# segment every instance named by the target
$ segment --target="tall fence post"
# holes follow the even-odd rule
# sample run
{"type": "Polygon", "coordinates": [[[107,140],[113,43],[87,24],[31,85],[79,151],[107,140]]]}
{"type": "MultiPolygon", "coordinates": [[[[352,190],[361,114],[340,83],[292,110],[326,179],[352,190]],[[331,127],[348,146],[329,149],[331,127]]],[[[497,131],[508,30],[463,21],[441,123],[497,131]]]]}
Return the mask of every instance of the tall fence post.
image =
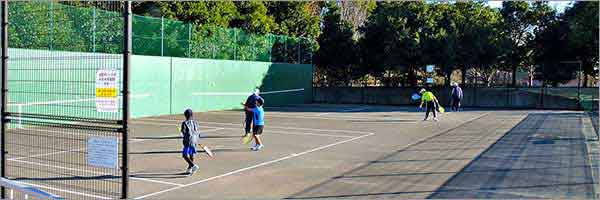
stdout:
{"type": "Polygon", "coordinates": [[[233,60],[237,60],[237,49],[239,45],[238,42],[237,33],[237,29],[234,28],[233,30],[234,32],[234,55],[233,60]]]}
{"type": "Polygon", "coordinates": [[[160,29],[161,33],[161,56],[164,56],[164,16],[161,16],[161,31],[160,29]]]}
{"type": "Polygon", "coordinates": [[[92,52],[96,52],[96,8],[94,5],[93,10],[93,16],[92,21],[93,19],[92,32],[92,52]]]}
{"type": "Polygon", "coordinates": [[[53,27],[53,1],[50,1],[49,6],[49,13],[48,11],[49,17],[49,30],[50,28],[49,35],[49,50],[53,50],[53,44],[54,40],[53,35],[54,30],[53,27]]]}
{"type": "Polygon", "coordinates": [[[288,56],[289,58],[288,54],[288,50],[287,46],[288,44],[287,39],[288,41],[287,36],[284,41],[284,62],[288,63],[286,62],[288,62],[288,56]]]}
{"type": "MultiPolygon", "coordinates": [[[[0,145],[1,156],[0,161],[0,175],[2,178],[6,178],[6,147],[5,149],[6,141],[6,134],[7,112],[6,113],[8,84],[7,80],[8,66],[8,0],[2,0],[2,27],[1,29],[2,57],[1,92],[1,100],[0,115],[1,113],[0,122],[1,126],[0,145]]],[[[5,200],[5,187],[1,187],[1,193],[0,197],[5,200]]]]}
{"type": "MultiPolygon", "coordinates": [[[[300,64],[301,64],[301,51],[300,46],[301,48],[300,42],[297,42],[297,49],[298,55],[298,59],[297,63],[300,64]]],[[[299,38],[299,41],[303,40],[301,39],[303,38],[299,38]]]]}
{"type": "Polygon", "coordinates": [[[188,23],[188,57],[191,57],[191,41],[192,27],[191,29],[192,24],[190,23],[188,23]]]}
{"type": "Polygon", "coordinates": [[[122,113],[122,155],[122,168],[121,166],[122,174],[122,192],[121,199],[128,199],[129,173],[129,159],[128,136],[129,107],[129,95],[130,63],[131,65],[130,59],[132,48],[131,34],[132,32],[131,9],[131,1],[126,1],[124,6],[123,15],[124,19],[123,56],[123,77],[122,106],[123,104],[122,113]]]}

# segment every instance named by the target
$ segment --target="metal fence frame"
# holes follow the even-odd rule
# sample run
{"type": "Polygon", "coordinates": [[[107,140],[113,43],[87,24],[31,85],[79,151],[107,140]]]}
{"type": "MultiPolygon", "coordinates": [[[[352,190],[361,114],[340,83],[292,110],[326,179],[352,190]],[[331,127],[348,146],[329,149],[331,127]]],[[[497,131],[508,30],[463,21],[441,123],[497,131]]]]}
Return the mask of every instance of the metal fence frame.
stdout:
{"type": "MultiPolygon", "coordinates": [[[[121,140],[122,162],[120,167],[121,175],[121,198],[125,199],[129,198],[129,155],[128,142],[129,106],[130,102],[129,95],[130,68],[131,64],[132,41],[131,32],[132,34],[131,5],[131,1],[125,1],[121,7],[123,20],[124,24],[122,28],[124,36],[122,41],[123,45],[123,50],[122,54],[123,58],[122,69],[123,76],[122,101],[122,114],[121,118],[115,122],[122,127],[117,130],[121,133],[121,140]]],[[[8,5],[8,0],[2,0],[1,5],[2,10],[1,12],[2,16],[1,39],[2,47],[1,84],[0,88],[2,104],[0,110],[0,177],[7,178],[7,161],[6,140],[7,124],[11,121],[10,117],[16,113],[7,112],[8,82],[8,70],[9,66],[8,59],[8,47],[9,41],[8,28],[9,24],[8,5]]],[[[1,187],[0,196],[4,200],[6,197],[5,187],[1,187]]],[[[75,126],[79,129],[87,129],[84,127],[99,128],[91,126],[75,126]]],[[[19,118],[22,113],[19,113],[19,118]]],[[[47,117],[52,117],[48,115],[47,117]]]]}

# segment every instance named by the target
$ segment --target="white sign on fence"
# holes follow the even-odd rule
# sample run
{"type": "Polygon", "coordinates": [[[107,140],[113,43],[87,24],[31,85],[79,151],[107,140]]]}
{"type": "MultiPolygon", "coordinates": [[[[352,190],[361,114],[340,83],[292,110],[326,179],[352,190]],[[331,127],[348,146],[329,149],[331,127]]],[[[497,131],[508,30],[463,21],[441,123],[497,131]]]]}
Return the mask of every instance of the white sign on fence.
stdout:
{"type": "Polygon", "coordinates": [[[118,100],[117,96],[118,90],[117,84],[118,76],[118,71],[112,70],[98,70],[96,74],[96,87],[95,91],[96,97],[96,108],[98,112],[118,112],[118,100]]]}
{"type": "Polygon", "coordinates": [[[115,137],[89,137],[87,144],[87,160],[89,165],[97,167],[112,168],[114,169],[118,168],[118,139],[115,137]]]}

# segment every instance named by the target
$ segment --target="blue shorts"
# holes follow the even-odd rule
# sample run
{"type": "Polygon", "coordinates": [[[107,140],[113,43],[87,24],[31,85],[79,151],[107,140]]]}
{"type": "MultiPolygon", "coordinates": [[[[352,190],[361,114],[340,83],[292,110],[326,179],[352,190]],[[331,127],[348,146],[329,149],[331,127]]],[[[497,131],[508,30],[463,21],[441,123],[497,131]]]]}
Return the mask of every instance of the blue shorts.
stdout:
{"type": "Polygon", "coordinates": [[[197,153],[196,148],[193,146],[185,146],[182,151],[182,155],[192,155],[197,153]]]}

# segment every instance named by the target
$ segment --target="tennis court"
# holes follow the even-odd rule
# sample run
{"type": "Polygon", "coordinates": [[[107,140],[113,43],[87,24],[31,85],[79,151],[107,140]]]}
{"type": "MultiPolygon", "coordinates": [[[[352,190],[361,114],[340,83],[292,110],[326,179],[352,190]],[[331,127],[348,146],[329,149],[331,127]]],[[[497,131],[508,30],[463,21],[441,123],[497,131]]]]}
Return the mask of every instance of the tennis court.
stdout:
{"type": "MultiPolygon", "coordinates": [[[[196,113],[203,133],[202,143],[212,148],[216,155],[213,160],[201,153],[196,161],[201,169],[191,177],[184,174],[186,165],[181,156],[181,137],[176,128],[183,119],[183,115],[174,115],[133,119],[130,140],[131,197],[138,199],[215,199],[281,198],[298,199],[327,198],[544,198],[596,198],[598,171],[597,160],[598,154],[593,125],[587,113],[572,111],[529,111],[467,110],[463,112],[442,114],[440,122],[422,121],[423,114],[411,107],[359,105],[336,105],[305,104],[285,107],[266,107],[266,125],[264,135],[265,148],[257,152],[250,151],[250,145],[241,145],[243,114],[239,111],[220,111],[196,113]]],[[[35,147],[37,141],[56,143],[56,149],[21,149],[19,154],[10,154],[9,163],[30,167],[30,173],[36,173],[35,186],[55,194],[85,198],[111,198],[95,192],[97,184],[86,184],[85,179],[100,179],[107,182],[116,181],[114,188],[118,186],[119,175],[108,176],[112,171],[108,169],[89,167],[81,154],[85,152],[85,146],[71,146],[58,143],[66,141],[54,136],[55,140],[35,140],[36,134],[35,128],[24,128],[18,142],[28,141],[35,147]],[[50,164],[55,157],[64,160],[81,159],[81,165],[64,165],[50,164]],[[54,184],[71,184],[71,189],[54,190],[54,184]],[[96,177],[83,176],[95,172],[100,175],[96,177]],[[44,170],[52,172],[44,176],[44,170]]],[[[32,181],[15,178],[25,183],[32,181]]]]}

